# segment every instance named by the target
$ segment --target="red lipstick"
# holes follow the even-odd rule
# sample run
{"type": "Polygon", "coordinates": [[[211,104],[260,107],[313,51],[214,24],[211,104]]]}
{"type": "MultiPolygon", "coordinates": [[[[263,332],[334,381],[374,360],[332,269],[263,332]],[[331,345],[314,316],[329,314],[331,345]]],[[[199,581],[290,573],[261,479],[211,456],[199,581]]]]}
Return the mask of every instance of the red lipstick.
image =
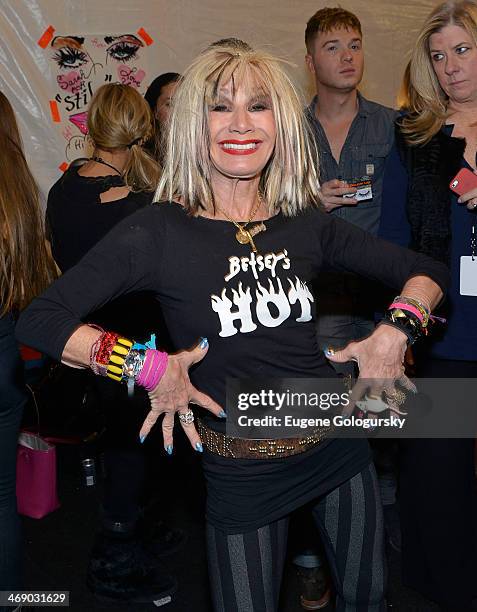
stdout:
{"type": "Polygon", "coordinates": [[[225,139],[221,141],[220,140],[219,144],[222,150],[227,153],[231,155],[248,155],[252,154],[257,151],[262,141],[257,139],[240,140],[236,139],[225,139]]]}

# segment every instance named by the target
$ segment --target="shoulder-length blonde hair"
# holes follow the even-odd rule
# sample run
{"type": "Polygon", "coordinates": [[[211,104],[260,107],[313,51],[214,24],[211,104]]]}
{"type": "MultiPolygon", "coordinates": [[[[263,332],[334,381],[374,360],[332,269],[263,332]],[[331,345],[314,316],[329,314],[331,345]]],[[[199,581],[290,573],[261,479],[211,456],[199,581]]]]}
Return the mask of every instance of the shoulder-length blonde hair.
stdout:
{"type": "Polygon", "coordinates": [[[168,130],[162,176],[156,193],[155,200],[180,198],[185,209],[196,215],[202,207],[215,210],[215,202],[211,182],[210,138],[208,124],[209,108],[218,100],[221,86],[232,80],[234,90],[243,86],[253,95],[265,96],[270,99],[276,125],[276,140],[273,153],[261,175],[259,189],[261,194],[271,211],[280,208],[285,215],[293,215],[308,206],[319,203],[318,156],[309,124],[304,114],[304,105],[279,60],[269,54],[254,50],[244,43],[237,45],[224,40],[212,45],[200,54],[186,71],[174,97],[168,130]]]}
{"type": "Polygon", "coordinates": [[[472,0],[461,0],[444,2],[436,7],[427,18],[419,34],[412,52],[410,65],[409,84],[411,95],[409,101],[409,115],[402,119],[402,131],[407,142],[412,145],[421,145],[429,141],[441,128],[445,122],[447,112],[448,98],[440,85],[432,64],[429,42],[431,36],[446,26],[451,25],[456,25],[465,29],[477,47],[477,3],[472,0]]]}
{"type": "Polygon", "coordinates": [[[13,311],[18,311],[27,306],[30,301],[47,287],[56,275],[55,266],[45,242],[43,218],[38,188],[24,157],[21,139],[13,110],[6,96],[0,92],[0,315],[13,311]]]}
{"type": "Polygon", "coordinates": [[[133,191],[154,191],[159,177],[159,165],[141,146],[148,138],[152,132],[152,116],[148,104],[135,88],[120,84],[106,84],[97,89],[91,101],[88,112],[88,127],[89,135],[97,147],[107,151],[129,148],[131,153],[124,169],[123,177],[126,184],[133,191]]]}

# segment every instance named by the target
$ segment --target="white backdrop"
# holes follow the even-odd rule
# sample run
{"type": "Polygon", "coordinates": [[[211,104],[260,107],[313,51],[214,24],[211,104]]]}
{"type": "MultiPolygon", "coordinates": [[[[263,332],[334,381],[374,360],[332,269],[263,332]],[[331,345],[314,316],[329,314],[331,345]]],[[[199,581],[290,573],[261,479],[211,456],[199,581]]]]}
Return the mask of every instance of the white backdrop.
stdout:
{"type": "MultiPolygon", "coordinates": [[[[237,0],[229,3],[222,0],[0,0],[0,88],[8,97],[16,111],[23,137],[28,160],[43,192],[47,191],[61,173],[57,166],[63,161],[64,146],[60,135],[52,123],[49,102],[56,85],[54,72],[45,52],[37,42],[49,26],[53,26],[56,35],[117,34],[136,32],[142,27],[154,41],[149,50],[149,75],[154,76],[167,71],[181,72],[199,51],[215,40],[230,36],[242,38],[255,46],[265,48],[293,62],[294,77],[310,98],[310,82],[304,66],[304,31],[307,20],[317,10],[325,6],[336,6],[336,2],[304,0],[237,0]]],[[[410,47],[424,18],[438,2],[434,0],[342,0],[339,5],[356,13],[362,22],[366,60],[365,77],[361,89],[368,98],[393,106],[403,70],[407,61],[410,47]]]]}

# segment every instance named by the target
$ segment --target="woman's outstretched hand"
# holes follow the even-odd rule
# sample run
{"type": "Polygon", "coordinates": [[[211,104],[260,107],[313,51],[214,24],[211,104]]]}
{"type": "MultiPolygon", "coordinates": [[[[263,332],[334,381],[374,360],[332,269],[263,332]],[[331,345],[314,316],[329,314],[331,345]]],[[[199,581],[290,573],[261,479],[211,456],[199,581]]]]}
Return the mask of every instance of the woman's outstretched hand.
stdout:
{"type": "MultiPolygon", "coordinates": [[[[142,443],[148,434],[160,415],[164,415],[162,423],[164,446],[168,454],[172,454],[174,420],[176,413],[184,415],[189,412],[189,403],[193,403],[206,409],[218,417],[225,418],[225,413],[222,408],[207,395],[196,389],[192,384],[189,377],[189,368],[204,358],[208,350],[208,339],[202,338],[197,345],[187,350],[179,351],[178,353],[169,355],[167,367],[165,372],[155,389],[149,392],[149,397],[151,401],[151,409],[143,424],[139,434],[142,443]]],[[[180,422],[193,448],[198,451],[203,452],[201,440],[193,422],[189,423],[181,421],[180,422]]]]}
{"type": "Polygon", "coordinates": [[[404,375],[404,360],[407,344],[407,337],[403,332],[389,325],[381,324],[369,336],[362,340],[350,342],[347,346],[340,350],[325,351],[326,356],[331,362],[342,363],[354,361],[358,364],[359,376],[351,392],[349,404],[343,412],[348,417],[353,411],[357,401],[367,394],[368,399],[376,400],[381,398],[381,394],[384,393],[386,403],[390,409],[399,412],[399,406],[401,402],[402,392],[395,387],[396,382],[410,391],[416,392],[414,384],[404,375]]]}

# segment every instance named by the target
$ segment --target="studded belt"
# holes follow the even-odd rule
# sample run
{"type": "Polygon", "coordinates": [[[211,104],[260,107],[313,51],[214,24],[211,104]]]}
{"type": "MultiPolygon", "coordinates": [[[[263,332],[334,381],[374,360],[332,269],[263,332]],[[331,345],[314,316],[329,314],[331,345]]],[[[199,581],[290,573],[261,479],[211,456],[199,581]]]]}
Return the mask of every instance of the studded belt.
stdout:
{"type": "Polygon", "coordinates": [[[210,452],[221,456],[242,459],[264,459],[293,456],[304,452],[321,443],[326,437],[331,428],[316,429],[310,434],[304,437],[277,439],[252,440],[233,437],[211,429],[206,426],[201,419],[196,419],[196,425],[203,444],[210,452]]]}

